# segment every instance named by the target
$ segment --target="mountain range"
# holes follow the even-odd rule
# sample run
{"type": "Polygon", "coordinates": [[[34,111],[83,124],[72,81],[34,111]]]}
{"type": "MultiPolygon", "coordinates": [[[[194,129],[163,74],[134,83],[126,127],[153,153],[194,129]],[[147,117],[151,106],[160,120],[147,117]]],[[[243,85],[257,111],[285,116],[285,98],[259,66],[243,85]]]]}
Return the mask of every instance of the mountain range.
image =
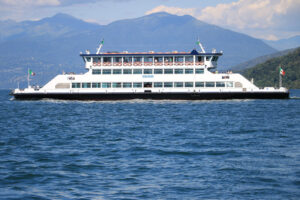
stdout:
{"type": "Polygon", "coordinates": [[[29,21],[17,22],[9,20],[0,22],[0,88],[9,88],[16,87],[19,81],[21,86],[26,83],[27,69],[29,68],[36,72],[37,75],[32,82],[42,84],[49,81],[54,76],[62,71],[71,72],[84,72],[82,59],[79,56],[79,52],[89,49],[94,53],[100,41],[104,38],[105,42],[102,51],[141,51],[145,52],[150,51],[190,51],[197,47],[196,42],[199,39],[207,51],[211,51],[215,47],[218,51],[222,50],[225,53],[219,61],[219,70],[225,70],[233,66],[259,56],[275,53],[276,50],[258,39],[197,20],[189,15],[181,16],[172,15],[167,13],[156,13],[134,19],[121,20],[105,25],[100,25],[86,22],[65,14],[58,14],[54,16],[35,21],[29,21]]]}
{"type": "Polygon", "coordinates": [[[300,35],[296,36],[294,36],[289,38],[277,40],[274,41],[270,40],[263,40],[265,43],[274,48],[281,51],[284,50],[289,49],[296,48],[300,46],[300,35]]]}

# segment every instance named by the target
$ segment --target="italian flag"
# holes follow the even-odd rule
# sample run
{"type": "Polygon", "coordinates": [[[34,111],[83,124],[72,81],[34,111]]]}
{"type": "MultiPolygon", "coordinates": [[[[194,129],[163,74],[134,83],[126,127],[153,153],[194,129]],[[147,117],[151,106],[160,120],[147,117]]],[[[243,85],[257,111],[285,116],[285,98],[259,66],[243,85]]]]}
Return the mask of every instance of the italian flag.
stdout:
{"type": "Polygon", "coordinates": [[[28,69],[28,74],[32,76],[35,76],[35,73],[30,69],[28,69]]]}
{"type": "Polygon", "coordinates": [[[282,76],[286,75],[285,74],[285,72],[280,66],[279,71],[282,76]]]}

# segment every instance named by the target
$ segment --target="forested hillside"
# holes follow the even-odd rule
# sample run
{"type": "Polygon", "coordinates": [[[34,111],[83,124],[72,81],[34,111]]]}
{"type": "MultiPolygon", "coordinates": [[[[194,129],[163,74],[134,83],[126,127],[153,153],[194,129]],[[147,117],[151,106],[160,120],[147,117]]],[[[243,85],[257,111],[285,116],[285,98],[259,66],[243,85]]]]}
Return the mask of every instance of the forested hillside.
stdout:
{"type": "Polygon", "coordinates": [[[298,48],[286,55],[274,58],[267,61],[261,64],[259,64],[252,68],[244,70],[243,73],[248,79],[254,78],[254,82],[257,86],[261,87],[270,86],[274,86],[278,87],[279,83],[279,66],[283,66],[282,67],[286,73],[283,77],[283,86],[292,89],[300,89],[300,48],[298,48]]]}
{"type": "Polygon", "coordinates": [[[288,54],[289,53],[294,51],[296,49],[289,49],[281,51],[266,55],[257,57],[257,58],[252,59],[248,61],[244,62],[232,67],[231,70],[235,72],[240,72],[245,70],[249,68],[251,68],[259,64],[261,64],[273,58],[283,56],[288,54]]]}

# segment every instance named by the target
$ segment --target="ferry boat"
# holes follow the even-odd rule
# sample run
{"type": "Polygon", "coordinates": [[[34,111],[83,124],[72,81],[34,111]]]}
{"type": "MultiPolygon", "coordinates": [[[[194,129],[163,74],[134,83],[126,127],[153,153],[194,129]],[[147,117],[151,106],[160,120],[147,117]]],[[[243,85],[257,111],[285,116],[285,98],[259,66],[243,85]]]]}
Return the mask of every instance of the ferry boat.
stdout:
{"type": "Polygon", "coordinates": [[[237,99],[282,99],[289,98],[289,93],[288,89],[282,87],[278,88],[268,87],[261,89],[256,86],[240,74],[228,72],[224,73],[219,73],[216,71],[218,58],[224,53],[215,51],[215,49],[211,52],[206,52],[200,42],[198,42],[201,52],[195,49],[190,52],[156,52],[152,51],[135,53],[123,52],[114,52],[100,53],[103,43],[102,41],[95,55],[88,51],[80,54],[85,64],[86,73],[82,74],[67,73],[58,75],[42,87],[32,87],[29,83],[26,89],[15,89],[11,92],[15,99],[28,99],[33,100],[49,98],[50,99],[75,100],[115,100],[144,99],[165,100],[163,99],[182,100],[237,99]]]}

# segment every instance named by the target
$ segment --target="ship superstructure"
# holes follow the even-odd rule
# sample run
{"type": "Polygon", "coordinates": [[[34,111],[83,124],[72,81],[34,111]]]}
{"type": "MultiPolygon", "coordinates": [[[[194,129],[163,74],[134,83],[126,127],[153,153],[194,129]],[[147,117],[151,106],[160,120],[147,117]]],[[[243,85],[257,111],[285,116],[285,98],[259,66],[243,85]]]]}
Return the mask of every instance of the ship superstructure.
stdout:
{"type": "Polygon", "coordinates": [[[16,99],[39,99],[43,98],[66,99],[91,100],[112,100],[135,99],[216,99],[273,98],[288,98],[289,94],[288,90],[282,87],[277,89],[271,87],[260,89],[240,74],[228,72],[224,73],[219,73],[216,71],[218,58],[224,53],[214,50],[208,54],[199,42],[200,52],[195,49],[190,52],[156,52],[152,51],[135,53],[123,52],[114,52],[100,53],[103,42],[96,53],[92,54],[88,51],[80,54],[85,64],[86,73],[82,74],[64,74],[58,75],[44,86],[40,88],[28,87],[23,90],[19,89],[14,89],[13,94],[16,99]]]}

